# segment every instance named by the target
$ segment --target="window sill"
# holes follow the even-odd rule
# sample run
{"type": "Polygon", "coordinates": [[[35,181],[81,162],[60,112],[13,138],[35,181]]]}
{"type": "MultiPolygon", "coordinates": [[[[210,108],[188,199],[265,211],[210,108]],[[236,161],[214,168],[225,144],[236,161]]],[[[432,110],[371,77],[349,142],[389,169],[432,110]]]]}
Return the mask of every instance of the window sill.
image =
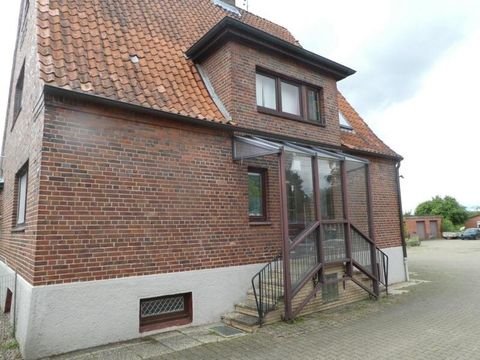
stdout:
{"type": "Polygon", "coordinates": [[[269,115],[286,119],[296,121],[315,126],[321,127],[325,127],[325,124],[318,122],[317,122],[306,120],[300,116],[290,115],[287,113],[278,112],[278,111],[263,107],[257,106],[257,111],[260,113],[269,115]]]}
{"type": "Polygon", "coordinates": [[[192,323],[192,317],[190,316],[185,316],[187,317],[182,317],[164,321],[160,321],[155,323],[150,324],[140,325],[140,330],[139,328],[140,333],[148,332],[156,330],[158,330],[170,327],[177,326],[187,325],[191,323],[192,323]]]}
{"type": "Polygon", "coordinates": [[[268,221],[250,221],[249,224],[249,226],[268,226],[272,225],[272,222],[268,221]]]}
{"type": "Polygon", "coordinates": [[[17,226],[13,228],[12,227],[11,233],[20,233],[25,232],[26,228],[26,225],[19,225],[17,226]]]}

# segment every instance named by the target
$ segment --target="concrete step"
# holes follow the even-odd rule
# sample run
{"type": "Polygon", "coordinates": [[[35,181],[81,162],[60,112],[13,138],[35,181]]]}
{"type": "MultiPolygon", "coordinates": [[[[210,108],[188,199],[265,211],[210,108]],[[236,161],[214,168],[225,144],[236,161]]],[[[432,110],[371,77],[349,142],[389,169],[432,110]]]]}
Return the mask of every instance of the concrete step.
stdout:
{"type": "Polygon", "coordinates": [[[232,312],[222,316],[222,321],[226,324],[230,326],[234,327],[246,332],[252,333],[256,331],[259,327],[259,320],[258,316],[252,316],[236,312],[232,312]]]}

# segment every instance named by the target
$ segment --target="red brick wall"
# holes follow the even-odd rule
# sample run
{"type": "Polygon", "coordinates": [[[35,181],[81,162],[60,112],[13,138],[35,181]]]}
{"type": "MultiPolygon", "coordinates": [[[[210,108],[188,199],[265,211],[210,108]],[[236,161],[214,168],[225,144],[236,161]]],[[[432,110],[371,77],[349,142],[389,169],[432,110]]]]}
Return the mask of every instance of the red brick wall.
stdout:
{"type": "Polygon", "coordinates": [[[248,205],[247,169],[250,164],[260,166],[261,162],[232,162],[232,134],[198,127],[180,125],[174,122],[147,118],[138,119],[106,109],[88,108],[88,112],[77,112],[72,108],[50,105],[46,108],[39,212],[39,219],[34,281],[35,285],[171,272],[264,262],[271,260],[280,250],[280,239],[277,162],[275,158],[262,164],[269,167],[269,218],[271,224],[260,226],[249,226],[248,205]]]}
{"type": "Polygon", "coordinates": [[[35,9],[34,2],[30,3],[29,12],[26,16],[25,34],[19,37],[12,73],[12,81],[10,89],[9,105],[5,122],[3,150],[1,163],[4,181],[4,189],[0,194],[1,198],[0,205],[1,218],[0,227],[0,260],[5,262],[31,283],[34,269],[34,252],[36,228],[40,164],[41,158],[41,147],[43,124],[42,85],[39,80],[35,43],[37,39],[35,31],[35,9]],[[16,187],[15,178],[17,173],[28,160],[29,165],[28,172],[26,222],[26,226],[18,229],[15,224],[16,187]],[[25,64],[24,82],[21,111],[15,120],[13,108],[16,84],[23,65],[25,64]]]}
{"type": "Polygon", "coordinates": [[[474,228],[478,227],[477,224],[478,221],[480,221],[480,216],[476,216],[466,221],[465,226],[467,228],[474,228]]]}
{"type": "Polygon", "coordinates": [[[401,229],[399,213],[399,207],[397,195],[396,174],[395,162],[390,160],[370,157],[370,170],[373,212],[375,239],[380,248],[397,247],[402,245],[401,236],[401,229]]]}
{"type": "Polygon", "coordinates": [[[337,89],[335,80],[307,68],[290,60],[285,59],[230,41],[201,64],[205,70],[213,86],[232,117],[234,122],[243,127],[334,145],[340,145],[340,129],[338,119],[337,89]],[[302,122],[264,114],[258,112],[256,106],[256,84],[255,75],[257,66],[282,74],[289,77],[315,85],[323,89],[324,102],[323,104],[326,126],[318,126],[302,122]],[[231,88],[225,84],[232,84],[231,88]],[[225,60],[230,58],[230,62],[225,60]]]}

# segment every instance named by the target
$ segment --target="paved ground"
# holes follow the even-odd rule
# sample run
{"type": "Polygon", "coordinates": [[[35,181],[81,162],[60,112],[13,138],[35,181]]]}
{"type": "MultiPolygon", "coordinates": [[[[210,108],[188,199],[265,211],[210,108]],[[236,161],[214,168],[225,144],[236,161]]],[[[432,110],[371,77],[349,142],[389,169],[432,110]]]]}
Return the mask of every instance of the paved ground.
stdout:
{"type": "Polygon", "coordinates": [[[0,360],[14,360],[21,359],[20,353],[18,349],[18,345],[12,335],[12,328],[9,321],[8,317],[4,314],[0,314],[0,360]]]}
{"type": "Polygon", "coordinates": [[[165,356],[156,359],[289,359],[476,359],[480,359],[480,241],[440,241],[424,241],[421,247],[410,249],[410,267],[413,277],[429,281],[409,288],[408,293],[391,297],[376,303],[364,302],[338,312],[311,316],[294,325],[280,324],[262,329],[258,334],[219,344],[211,344],[165,356]]]}
{"type": "Polygon", "coordinates": [[[402,295],[395,295],[377,302],[365,301],[343,309],[306,317],[293,324],[282,323],[265,327],[254,335],[248,335],[221,342],[207,334],[183,334],[197,341],[196,346],[184,350],[174,351],[186,347],[185,338],[175,333],[158,338],[150,340],[149,344],[135,342],[125,343],[106,348],[101,348],[63,357],[65,359],[89,360],[96,359],[154,359],[158,360],[213,359],[321,359],[480,359],[480,241],[424,241],[421,247],[409,249],[411,277],[428,281],[408,288],[408,292],[402,295]],[[160,356],[154,355],[156,347],[162,351],[160,356]],[[207,343],[199,346],[202,338],[207,343]],[[143,348],[143,353],[138,352],[143,348]]]}

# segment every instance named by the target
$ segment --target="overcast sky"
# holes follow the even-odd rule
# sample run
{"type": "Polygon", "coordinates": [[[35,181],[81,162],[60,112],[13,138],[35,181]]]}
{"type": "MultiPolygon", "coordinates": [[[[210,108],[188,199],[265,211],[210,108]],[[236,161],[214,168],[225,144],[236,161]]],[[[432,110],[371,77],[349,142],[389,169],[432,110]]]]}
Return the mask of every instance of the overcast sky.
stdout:
{"type": "MultiPolygon", "coordinates": [[[[276,0],[249,0],[249,10],[288,28],[305,48],[344,64],[357,70],[356,74],[340,83],[340,89],[376,133],[391,147],[405,158],[402,164],[402,192],[405,211],[414,209],[417,204],[436,195],[452,195],[467,207],[480,206],[480,192],[478,188],[480,168],[476,161],[480,153],[480,117],[475,107],[480,100],[480,72],[476,68],[480,63],[480,1],[473,0],[312,0],[280,1],[276,0]]],[[[0,19],[1,47],[4,55],[0,59],[0,120],[2,129],[6,109],[20,0],[10,0],[3,5],[0,19]]]]}

